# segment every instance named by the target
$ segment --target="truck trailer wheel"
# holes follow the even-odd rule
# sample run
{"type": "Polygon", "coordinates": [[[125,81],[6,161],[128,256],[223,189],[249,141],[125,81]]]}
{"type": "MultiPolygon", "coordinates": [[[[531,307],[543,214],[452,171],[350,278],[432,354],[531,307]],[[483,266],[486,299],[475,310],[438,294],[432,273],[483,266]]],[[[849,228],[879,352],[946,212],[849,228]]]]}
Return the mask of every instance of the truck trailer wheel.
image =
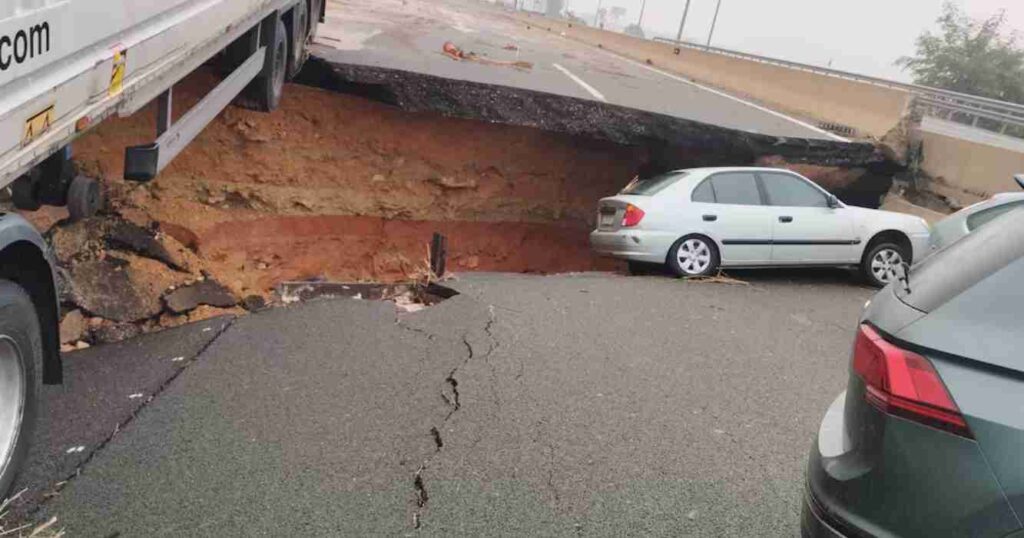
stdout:
{"type": "Polygon", "coordinates": [[[67,195],[67,208],[72,221],[77,221],[94,216],[100,209],[102,205],[102,194],[99,183],[95,179],[82,175],[78,175],[72,181],[69,187],[67,195]]]}
{"type": "Polygon", "coordinates": [[[295,78],[301,70],[307,58],[308,52],[307,50],[309,25],[309,14],[306,0],[302,0],[293,7],[289,34],[289,51],[287,77],[289,81],[295,78]]]}
{"type": "Polygon", "coordinates": [[[243,106],[264,112],[271,112],[278,108],[283,90],[289,62],[287,38],[288,34],[284,22],[277,19],[273,46],[268,48],[267,54],[273,54],[272,61],[265,64],[264,71],[252,83],[247,92],[249,99],[243,102],[243,106]]]}
{"type": "Polygon", "coordinates": [[[19,468],[26,458],[29,443],[36,420],[37,405],[42,369],[42,339],[35,308],[29,295],[19,286],[9,281],[0,280],[0,500],[4,499],[10,490],[19,468]]]}
{"type": "Polygon", "coordinates": [[[35,211],[41,208],[42,203],[39,196],[38,173],[31,173],[22,176],[11,183],[10,188],[12,202],[17,209],[25,211],[35,211]]]}

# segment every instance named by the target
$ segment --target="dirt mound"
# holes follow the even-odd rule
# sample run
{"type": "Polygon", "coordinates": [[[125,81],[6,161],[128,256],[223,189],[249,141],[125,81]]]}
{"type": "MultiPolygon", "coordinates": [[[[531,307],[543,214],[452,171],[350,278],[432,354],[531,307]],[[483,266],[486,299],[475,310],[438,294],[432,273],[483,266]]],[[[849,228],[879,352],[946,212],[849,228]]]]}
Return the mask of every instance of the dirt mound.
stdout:
{"type": "Polygon", "coordinates": [[[66,313],[61,325],[61,342],[67,346],[119,340],[165,326],[175,325],[224,313],[235,312],[238,301],[229,291],[210,278],[204,261],[172,237],[151,229],[144,228],[113,215],[105,215],[78,222],[60,221],[46,234],[59,265],[60,299],[66,313]]]}

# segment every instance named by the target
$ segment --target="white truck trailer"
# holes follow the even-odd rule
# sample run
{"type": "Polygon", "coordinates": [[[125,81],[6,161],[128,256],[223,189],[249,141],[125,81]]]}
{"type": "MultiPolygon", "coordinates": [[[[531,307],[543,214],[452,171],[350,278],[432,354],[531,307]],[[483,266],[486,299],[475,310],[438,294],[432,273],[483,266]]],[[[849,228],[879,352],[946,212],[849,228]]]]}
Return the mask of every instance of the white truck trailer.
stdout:
{"type": "MultiPolygon", "coordinates": [[[[44,204],[67,206],[72,219],[94,215],[101,203],[101,190],[94,179],[77,174],[71,158],[72,141],[111,115],[128,116],[156,101],[157,127],[152,143],[125,149],[125,178],[142,182],[152,179],[231,101],[266,112],[277,108],[285,80],[297,74],[306,59],[308,43],[324,13],[323,0],[0,0],[0,188],[9,188],[16,208],[34,210],[44,204]],[[172,86],[201,65],[215,59],[227,74],[221,83],[176,122],[172,120],[172,86]]],[[[7,493],[26,454],[35,420],[40,385],[63,382],[59,343],[59,307],[52,254],[42,237],[19,215],[1,214],[0,219],[0,502],[7,493]]]]}

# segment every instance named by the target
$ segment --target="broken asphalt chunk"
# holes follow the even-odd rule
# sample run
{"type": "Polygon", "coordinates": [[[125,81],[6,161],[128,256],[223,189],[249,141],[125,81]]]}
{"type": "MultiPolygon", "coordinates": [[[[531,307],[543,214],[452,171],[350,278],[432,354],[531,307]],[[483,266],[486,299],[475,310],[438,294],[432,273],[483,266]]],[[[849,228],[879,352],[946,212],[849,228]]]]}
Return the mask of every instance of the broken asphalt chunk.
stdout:
{"type": "Polygon", "coordinates": [[[224,308],[236,306],[237,300],[229,290],[215,281],[208,279],[193,284],[180,287],[162,297],[169,311],[178,314],[183,314],[191,311],[202,305],[224,308]]]}

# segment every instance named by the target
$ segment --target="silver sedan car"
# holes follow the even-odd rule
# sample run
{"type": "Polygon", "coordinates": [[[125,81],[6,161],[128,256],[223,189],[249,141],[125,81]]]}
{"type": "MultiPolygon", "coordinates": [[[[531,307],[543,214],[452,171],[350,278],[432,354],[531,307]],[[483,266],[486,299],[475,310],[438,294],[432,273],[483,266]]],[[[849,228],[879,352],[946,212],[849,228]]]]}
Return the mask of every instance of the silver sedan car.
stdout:
{"type": "Polygon", "coordinates": [[[725,267],[810,266],[858,267],[870,283],[881,287],[903,273],[901,268],[929,251],[930,228],[924,220],[914,216],[848,206],[810,180],[788,170],[765,168],[707,168],[676,171],[631,183],[618,195],[599,201],[597,229],[589,237],[596,252],[632,262],[664,264],[679,276],[708,276],[725,267]]]}
{"type": "MultiPolygon", "coordinates": [[[[1000,216],[1013,210],[1024,207],[1024,192],[998,194],[987,200],[963,209],[947,217],[935,224],[932,236],[932,249],[937,252],[957,241],[1000,216]]],[[[1024,174],[1014,177],[1018,184],[1024,189],[1024,174]]]]}

